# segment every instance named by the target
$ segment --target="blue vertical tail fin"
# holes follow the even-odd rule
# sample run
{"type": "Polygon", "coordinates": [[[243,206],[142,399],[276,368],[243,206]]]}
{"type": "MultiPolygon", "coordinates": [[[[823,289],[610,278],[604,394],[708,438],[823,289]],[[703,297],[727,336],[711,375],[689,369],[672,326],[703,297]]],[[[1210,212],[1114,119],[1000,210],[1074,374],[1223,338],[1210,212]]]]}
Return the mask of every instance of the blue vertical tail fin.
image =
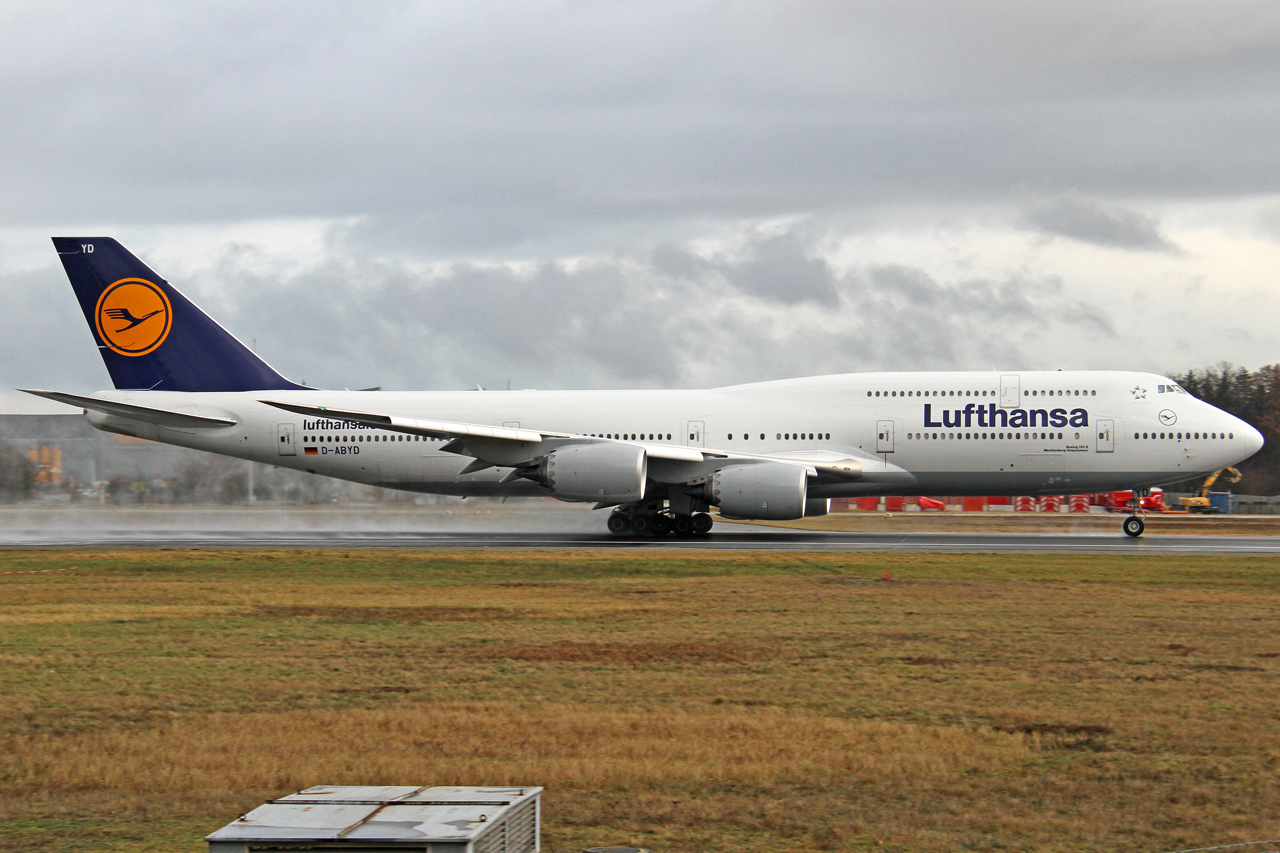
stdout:
{"type": "Polygon", "coordinates": [[[281,390],[306,388],[284,378],[114,239],[54,237],[55,246],[116,388],[193,392],[281,390]]]}

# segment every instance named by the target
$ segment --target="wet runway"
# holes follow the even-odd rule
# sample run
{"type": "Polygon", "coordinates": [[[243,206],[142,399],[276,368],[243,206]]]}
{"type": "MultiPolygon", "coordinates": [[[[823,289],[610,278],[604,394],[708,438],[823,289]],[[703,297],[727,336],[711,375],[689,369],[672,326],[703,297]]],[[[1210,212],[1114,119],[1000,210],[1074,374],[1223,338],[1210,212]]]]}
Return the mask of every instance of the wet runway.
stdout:
{"type": "Polygon", "coordinates": [[[709,536],[688,538],[616,537],[604,532],[602,514],[579,511],[505,511],[462,513],[303,511],[299,512],[241,511],[161,511],[35,514],[0,516],[0,549],[44,548],[49,549],[136,548],[501,549],[653,550],[727,551],[731,550],[972,553],[1020,552],[1239,555],[1280,556],[1280,536],[1190,535],[1146,535],[1134,540],[1117,531],[1104,533],[816,532],[720,522],[709,536]]]}

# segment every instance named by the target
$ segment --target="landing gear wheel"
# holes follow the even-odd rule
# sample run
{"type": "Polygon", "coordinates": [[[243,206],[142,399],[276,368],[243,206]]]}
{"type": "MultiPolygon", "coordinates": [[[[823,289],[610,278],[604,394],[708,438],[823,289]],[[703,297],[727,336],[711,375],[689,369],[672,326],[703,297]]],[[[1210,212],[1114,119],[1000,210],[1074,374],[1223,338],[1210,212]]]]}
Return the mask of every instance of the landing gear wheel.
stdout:
{"type": "Polygon", "coordinates": [[[695,523],[693,517],[686,515],[678,515],[673,520],[673,530],[677,536],[685,537],[693,535],[695,528],[695,523]]]}
{"type": "Polygon", "coordinates": [[[622,513],[612,513],[609,518],[607,524],[609,532],[615,535],[622,535],[630,532],[631,526],[626,516],[622,513]]]}
{"type": "Polygon", "coordinates": [[[1144,532],[1145,524],[1143,520],[1136,516],[1129,516],[1123,523],[1123,529],[1125,533],[1131,537],[1138,537],[1144,532]]]}
{"type": "Polygon", "coordinates": [[[636,514],[631,520],[630,526],[633,533],[640,535],[644,535],[650,532],[652,525],[652,517],[645,514],[636,514]]]}
{"type": "Polygon", "coordinates": [[[658,514],[653,517],[650,531],[653,536],[658,537],[665,536],[671,532],[672,528],[672,520],[668,515],[658,514]]]}
{"type": "Polygon", "coordinates": [[[698,535],[704,535],[709,533],[714,523],[712,517],[707,513],[697,513],[693,515],[694,532],[698,535]]]}

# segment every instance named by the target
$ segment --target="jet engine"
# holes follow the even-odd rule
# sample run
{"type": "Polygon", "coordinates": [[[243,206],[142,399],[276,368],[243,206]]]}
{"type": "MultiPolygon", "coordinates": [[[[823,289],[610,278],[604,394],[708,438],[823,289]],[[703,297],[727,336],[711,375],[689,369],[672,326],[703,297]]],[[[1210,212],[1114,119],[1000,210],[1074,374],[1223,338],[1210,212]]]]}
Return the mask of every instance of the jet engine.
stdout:
{"type": "Polygon", "coordinates": [[[711,502],[717,504],[722,514],[733,518],[775,520],[790,520],[802,518],[806,514],[807,482],[806,469],[802,466],[772,462],[729,467],[716,472],[710,486],[711,502]]]}
{"type": "Polygon", "coordinates": [[[643,500],[647,475],[647,457],[643,448],[626,444],[594,443],[568,446],[552,451],[537,469],[537,482],[553,491],[556,497],[571,500],[623,503],[643,500]]]}

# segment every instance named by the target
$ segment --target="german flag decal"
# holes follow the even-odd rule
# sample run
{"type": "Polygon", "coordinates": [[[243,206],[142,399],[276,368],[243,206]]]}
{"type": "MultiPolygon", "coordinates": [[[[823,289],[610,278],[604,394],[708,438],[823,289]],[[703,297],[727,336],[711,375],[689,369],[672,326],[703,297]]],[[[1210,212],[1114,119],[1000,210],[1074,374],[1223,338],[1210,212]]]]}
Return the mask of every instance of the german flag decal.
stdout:
{"type": "Polygon", "coordinates": [[[318,447],[304,447],[304,455],[318,455],[318,447]]]}

